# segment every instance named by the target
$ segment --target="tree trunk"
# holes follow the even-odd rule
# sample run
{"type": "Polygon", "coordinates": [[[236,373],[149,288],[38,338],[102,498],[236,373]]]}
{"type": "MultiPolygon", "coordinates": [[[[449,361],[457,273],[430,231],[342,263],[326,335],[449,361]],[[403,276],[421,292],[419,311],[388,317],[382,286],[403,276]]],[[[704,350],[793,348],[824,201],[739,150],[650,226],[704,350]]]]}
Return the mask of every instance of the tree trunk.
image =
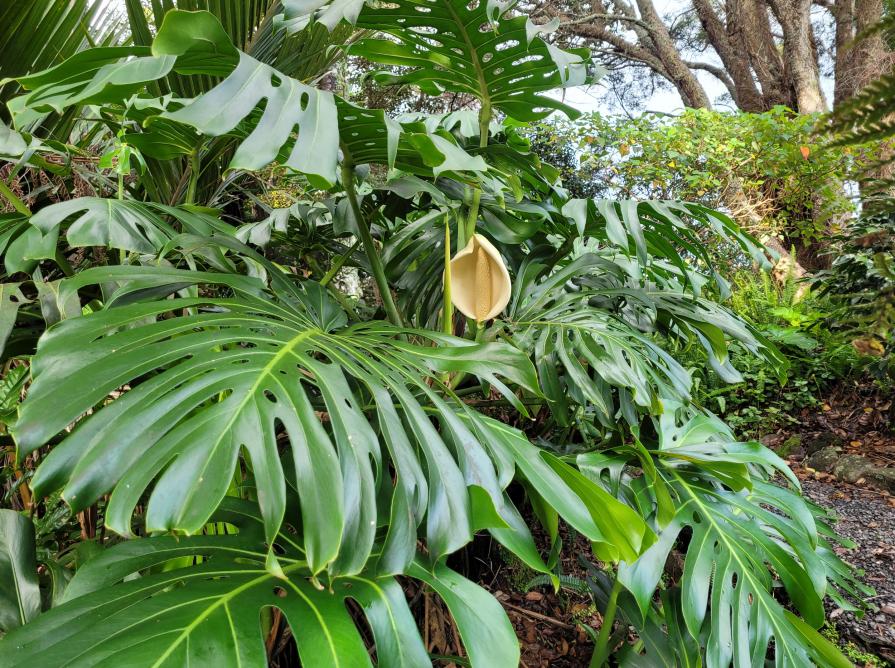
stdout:
{"type": "Polygon", "coordinates": [[[782,58],[773,36],[767,5],[763,0],[728,0],[727,5],[728,17],[736,17],[736,25],[742,29],[739,37],[750,57],[751,64],[760,85],[765,101],[765,107],[769,109],[778,105],[795,106],[784,82],[784,66],[782,58]]]}
{"type": "Polygon", "coordinates": [[[761,228],[766,226],[761,216],[756,212],[755,208],[746,196],[738,179],[733,179],[725,192],[723,197],[725,205],[731,212],[732,217],[742,226],[751,232],[758,233],[761,243],[775,255],[772,276],[781,284],[792,278],[801,279],[809,273],[798,259],[782,241],[775,236],[760,233],[761,228]]]}
{"type": "Polygon", "coordinates": [[[881,32],[877,32],[869,36],[865,36],[866,32],[876,25],[883,18],[884,9],[882,0],[855,0],[855,9],[854,14],[856,41],[851,52],[852,59],[851,68],[854,84],[853,93],[861,90],[868,84],[882,75],[890,72],[895,64],[895,56],[888,47],[881,32]]]}
{"type": "Polygon", "coordinates": [[[834,63],[834,108],[852,96],[855,91],[853,42],[855,35],[854,22],[855,0],[836,0],[832,11],[835,25],[835,43],[836,55],[834,63]]]}
{"type": "Polygon", "coordinates": [[[783,31],[783,50],[786,78],[792,87],[797,111],[801,113],[821,113],[826,111],[826,104],[820,84],[820,77],[810,18],[811,0],[769,0],[772,9],[783,31]]]}
{"type": "Polygon", "coordinates": [[[693,0],[694,7],[710,43],[718,54],[733,84],[732,94],[736,105],[740,110],[748,112],[760,112],[765,110],[763,97],[756,84],[751,71],[748,49],[743,48],[735,49],[735,44],[740,47],[744,46],[741,30],[736,16],[728,17],[728,23],[726,27],[711,5],[710,0],[693,0]]]}

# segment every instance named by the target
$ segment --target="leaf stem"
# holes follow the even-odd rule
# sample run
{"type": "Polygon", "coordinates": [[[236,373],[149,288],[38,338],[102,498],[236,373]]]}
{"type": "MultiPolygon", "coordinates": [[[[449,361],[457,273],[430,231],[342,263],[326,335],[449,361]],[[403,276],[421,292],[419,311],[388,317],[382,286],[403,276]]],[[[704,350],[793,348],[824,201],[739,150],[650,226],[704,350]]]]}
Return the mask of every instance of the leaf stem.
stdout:
{"type": "Polygon", "coordinates": [[[70,277],[74,275],[74,270],[69,262],[61,250],[57,250],[54,258],[57,265],[61,269],[63,273],[66,277],[70,277]]]}
{"type": "Polygon", "coordinates": [[[472,196],[472,201],[469,208],[465,229],[465,239],[462,240],[464,247],[475,234],[476,226],[480,206],[481,194],[481,190],[478,188],[474,188],[472,196]]]}
{"type": "Polygon", "coordinates": [[[190,173],[188,187],[184,203],[187,204],[194,204],[195,202],[198,181],[201,165],[198,147],[190,155],[190,173]]]}
{"type": "Polygon", "coordinates": [[[612,589],[610,593],[599,634],[595,644],[595,648],[589,666],[592,668],[602,668],[607,662],[610,652],[609,642],[617,608],[617,600],[622,588],[622,585],[617,575],[614,580],[612,589]]]}
{"type": "Polygon", "coordinates": [[[443,283],[444,287],[443,306],[443,319],[442,328],[445,334],[453,335],[453,309],[451,287],[451,248],[450,225],[449,214],[445,214],[444,265],[444,274],[443,283]]]}
{"type": "Polygon", "coordinates": [[[338,273],[351,255],[357,248],[362,241],[358,238],[332,265],[330,269],[325,274],[320,281],[321,286],[327,286],[338,273]]]}
{"type": "Polygon", "coordinates": [[[394,301],[387,279],[382,261],[376,249],[367,221],[363,218],[355,187],[353,166],[349,163],[343,162],[341,168],[342,184],[348,199],[356,223],[356,227],[370,265],[385,310],[389,320],[398,327],[403,327],[403,320],[394,301]]]}
{"type": "Polygon", "coordinates": [[[23,215],[30,216],[31,212],[30,208],[18,197],[13,192],[6,183],[4,179],[0,178],[0,195],[2,195],[4,199],[8,200],[17,211],[23,215]]]}
{"type": "Polygon", "coordinates": [[[489,129],[492,113],[490,100],[484,99],[479,114],[480,148],[487,148],[489,140],[489,129]]]}

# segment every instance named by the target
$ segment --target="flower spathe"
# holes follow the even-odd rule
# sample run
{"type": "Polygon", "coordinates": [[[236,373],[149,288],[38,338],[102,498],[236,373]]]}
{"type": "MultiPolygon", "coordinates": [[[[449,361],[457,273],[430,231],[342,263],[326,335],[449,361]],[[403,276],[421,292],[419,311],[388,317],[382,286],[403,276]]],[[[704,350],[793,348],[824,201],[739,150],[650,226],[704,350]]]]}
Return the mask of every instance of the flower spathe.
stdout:
{"type": "Polygon", "coordinates": [[[494,318],[502,312],[509,302],[511,291],[511,283],[509,274],[499,252],[488,239],[479,234],[474,234],[467,245],[455,255],[450,264],[451,272],[451,300],[455,307],[465,315],[480,322],[494,318]]]}

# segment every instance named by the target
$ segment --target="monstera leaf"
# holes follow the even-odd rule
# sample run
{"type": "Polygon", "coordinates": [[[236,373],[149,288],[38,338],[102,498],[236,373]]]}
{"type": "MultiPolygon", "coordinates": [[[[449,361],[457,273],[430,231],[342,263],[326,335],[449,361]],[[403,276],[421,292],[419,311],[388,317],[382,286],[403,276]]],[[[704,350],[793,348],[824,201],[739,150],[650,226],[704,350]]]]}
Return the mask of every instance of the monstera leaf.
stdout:
{"type": "Polygon", "coordinates": [[[27,623],[39,615],[41,608],[41,599],[35,553],[35,531],[31,519],[20,513],[7,509],[0,509],[0,536],[0,599],[0,630],[7,631],[27,623]]]}
{"type": "Polygon", "coordinates": [[[372,161],[393,166],[397,157],[405,168],[428,175],[449,171],[485,171],[485,162],[464,152],[447,132],[430,134],[419,123],[407,130],[380,111],[363,110],[289,76],[235,48],[217,18],[209,12],[168,11],[151,47],[99,48],[79,53],[55,68],[18,80],[30,93],[15,99],[10,106],[17,125],[25,124],[47,111],[59,111],[77,104],[127,104],[131,116],[143,123],[145,137],[130,132],[127,140],[166,160],[196,150],[195,130],[207,137],[232,136],[238,139],[228,168],[252,170],[277,162],[306,175],[321,185],[335,183],[341,143],[345,156],[355,164],[372,161]],[[171,74],[223,77],[217,85],[191,98],[147,96],[147,86],[171,74]]]}
{"type": "Polygon", "coordinates": [[[28,144],[25,138],[19,133],[11,129],[0,119],[0,156],[8,159],[19,158],[28,149],[28,144]]]}
{"type": "Polygon", "coordinates": [[[283,0],[284,15],[278,16],[278,24],[292,32],[301,30],[313,22],[317,22],[332,30],[342,21],[355,22],[359,13],[367,0],[283,0]]]}
{"type": "Polygon", "coordinates": [[[40,241],[34,240],[38,245],[55,247],[55,241],[63,224],[70,221],[66,234],[66,239],[70,247],[102,246],[141,253],[156,253],[180,232],[165,219],[166,215],[176,222],[182,231],[198,235],[208,235],[214,232],[227,232],[232,229],[218,219],[203,212],[184,207],[172,207],[151,203],[90,197],[82,197],[44,207],[30,218],[30,223],[43,237],[40,241]]]}
{"type": "Polygon", "coordinates": [[[596,80],[588,70],[593,67],[588,49],[564,51],[544,40],[541,35],[555,29],[558,25],[536,26],[524,15],[513,16],[514,1],[491,0],[430,2],[426,0],[404,0],[366,5],[362,0],[340,0],[329,2],[295,0],[284,3],[286,25],[298,30],[315,18],[333,27],[340,20],[352,21],[357,27],[389,35],[364,38],[350,47],[348,52],[377,63],[408,68],[403,74],[378,73],[377,80],[387,84],[414,84],[433,96],[449,90],[478,97],[486,110],[497,109],[518,120],[541,119],[556,109],[572,117],[578,117],[578,112],[544,93],[550,90],[587,84],[596,80]]]}
{"type": "Polygon", "coordinates": [[[719,283],[722,292],[726,292],[726,284],[720,276],[713,271],[715,263],[710,249],[700,238],[709,236],[718,241],[726,242],[762,266],[769,267],[765,249],[750,235],[738,227],[734,221],[724,214],[696,204],[657,200],[595,200],[571,199],[563,204],[562,212],[573,223],[580,235],[607,241],[626,255],[637,258],[642,265],[658,261],[667,262],[686,273],[697,258],[719,283]]]}
{"type": "MultiPolygon", "coordinates": [[[[528,304],[523,303],[513,314],[513,340],[521,350],[532,350],[542,386],[551,403],[553,414],[563,425],[568,424],[568,415],[574,404],[590,404],[596,409],[598,420],[608,428],[615,428],[619,411],[630,425],[640,424],[641,412],[661,412],[663,399],[670,397],[683,401],[690,397],[691,375],[654,341],[611,313],[589,305],[589,293],[552,293],[545,305],[533,294],[528,304]]],[[[567,271],[558,272],[550,278],[564,282],[581,266],[575,261],[567,271]]]]}
{"type": "Polygon", "coordinates": [[[391,118],[382,110],[368,110],[337,98],[343,160],[353,165],[372,163],[386,164],[410,173],[425,176],[439,176],[442,172],[485,171],[489,168],[481,156],[472,156],[459,146],[451,134],[436,128],[430,129],[418,122],[399,122],[391,118]]]}
{"type": "Polygon", "coordinates": [[[688,633],[705,647],[707,666],[751,665],[756,657],[765,658],[769,644],[773,643],[776,667],[849,666],[843,655],[815,630],[824,622],[823,597],[829,593],[838,601],[837,587],[860,599],[869,591],[850,574],[837,566],[824,536],[823,521],[797,492],[766,481],[769,472],[784,475],[794,487],[798,484],[788,466],[771,451],[756,443],[739,443],[720,420],[712,416],[683,413],[672,403],[657,423],[660,440],[656,450],[620,448],[615,452],[594,452],[577,457],[582,471],[649,515],[668,504],[674,513],[658,512],[653,517],[660,538],[638,560],[621,566],[618,577],[634,598],[641,616],[646,615],[670,551],[685,528],[692,533],[685,545],[684,573],[680,583],[680,616],[688,633]],[[802,620],[782,606],[773,594],[775,583],[783,587],[802,620]],[[629,479],[621,471],[631,458],[644,465],[644,477],[629,479]]]}
{"type": "MultiPolygon", "coordinates": [[[[441,387],[440,379],[445,372],[469,373],[494,387],[524,415],[525,408],[507,382],[538,395],[536,376],[526,355],[505,344],[478,344],[430,332],[403,330],[376,321],[346,328],[346,316],[318,285],[292,290],[278,277],[279,292],[255,296],[244,277],[164,269],[122,267],[81,272],[63,292],[95,282],[122,284],[123,297],[109,297],[106,310],[62,321],[42,338],[32,364],[33,382],[14,431],[20,460],[90,412],[43,460],[31,483],[37,496],[59,489],[72,508],[82,509],[110,490],[106,526],[128,535],[134,510],[151,487],[144,514],[147,531],[199,532],[228,490],[243,450],[254,476],[266,534],[271,544],[285,516],[286,476],[278,455],[288,448],[288,468],[296,473],[307,565],[313,573],[358,573],[372,553],[378,527],[389,526],[381,562],[401,573],[410,561],[420,524],[433,559],[464,546],[476,529],[489,528],[499,541],[514,545],[533,566],[543,568],[525,524],[504,491],[518,469],[524,477],[555,489],[541,492],[580,531],[612,553],[634,557],[651,539],[640,517],[593,486],[586,502],[562,480],[573,471],[563,462],[545,460],[524,437],[508,436],[441,387]],[[237,296],[140,301],[142,295],[156,297],[201,282],[235,288],[237,296]],[[596,503],[601,511],[587,514],[596,503]]],[[[271,550],[269,568],[277,573],[276,558],[271,550]]]]}
{"type": "MultiPolygon", "coordinates": [[[[106,550],[79,569],[67,589],[63,604],[4,639],[6,666],[106,665],[177,666],[212,663],[223,666],[259,666],[268,664],[261,622],[264,612],[272,607],[282,612],[296,640],[302,666],[372,666],[363,633],[346,605],[350,599],[364,613],[379,666],[421,666],[431,664],[399,581],[372,568],[331,582],[327,588],[313,585],[312,575],[290,528],[275,536],[283,568],[279,578],[264,569],[266,554],[263,521],[256,505],[228,496],[214,518],[238,534],[143,538],[126,541],[106,550]],[[173,560],[185,558],[201,561],[198,565],[176,568],[164,567],[173,560]]],[[[501,605],[484,590],[443,565],[430,566],[417,557],[409,568],[410,576],[428,585],[441,597],[452,615],[473,666],[517,666],[519,655],[518,641],[501,605]]]]}

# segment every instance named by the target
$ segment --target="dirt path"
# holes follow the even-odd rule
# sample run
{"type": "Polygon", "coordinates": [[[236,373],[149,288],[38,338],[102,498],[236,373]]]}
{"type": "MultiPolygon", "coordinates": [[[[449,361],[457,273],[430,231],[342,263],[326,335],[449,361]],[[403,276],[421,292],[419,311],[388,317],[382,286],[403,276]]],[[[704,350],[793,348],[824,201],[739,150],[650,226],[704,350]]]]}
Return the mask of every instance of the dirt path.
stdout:
{"type": "Polygon", "coordinates": [[[861,620],[828,602],[828,614],[842,638],[851,641],[895,665],[895,507],[890,502],[891,498],[872,490],[865,489],[827,479],[818,481],[807,475],[802,482],[805,495],[818,504],[833,509],[839,518],[835,527],[838,533],[854,541],[858,545],[855,549],[838,551],[844,560],[865,571],[864,581],[877,591],[872,603],[877,607],[877,611],[869,611],[861,620]]]}

